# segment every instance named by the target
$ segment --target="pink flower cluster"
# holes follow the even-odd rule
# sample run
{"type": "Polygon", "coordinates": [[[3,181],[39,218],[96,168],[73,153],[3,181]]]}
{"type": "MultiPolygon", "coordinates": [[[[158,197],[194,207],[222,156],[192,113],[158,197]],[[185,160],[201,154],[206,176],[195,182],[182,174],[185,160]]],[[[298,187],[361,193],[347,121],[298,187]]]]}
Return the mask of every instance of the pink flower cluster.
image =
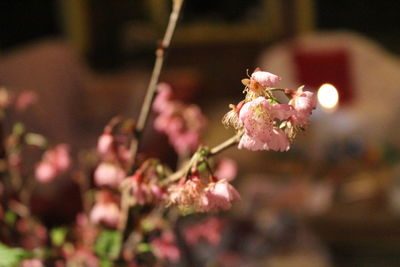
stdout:
{"type": "Polygon", "coordinates": [[[96,202],[91,211],[90,215],[90,219],[93,223],[98,224],[102,223],[107,226],[114,228],[118,225],[120,217],[120,209],[117,202],[112,193],[106,190],[103,190],[98,192],[97,191],[96,202]]]}
{"type": "Polygon", "coordinates": [[[59,144],[53,148],[48,150],[43,154],[41,162],[36,166],[35,172],[35,176],[38,181],[43,183],[47,183],[52,181],[58,176],[65,172],[70,166],[71,162],[69,154],[69,146],[65,144],[59,144]]]}
{"type": "Polygon", "coordinates": [[[174,185],[169,188],[169,203],[172,204],[177,205],[180,210],[184,213],[197,212],[206,212],[230,209],[232,205],[231,202],[235,200],[240,200],[240,196],[236,189],[224,179],[218,180],[213,177],[211,182],[207,183],[196,174],[190,177],[189,179],[181,181],[178,185],[174,185]]]}
{"type": "Polygon", "coordinates": [[[188,227],[184,229],[184,236],[188,244],[193,245],[197,243],[202,240],[212,245],[218,245],[221,240],[221,234],[224,223],[221,219],[215,217],[211,217],[207,219],[195,224],[188,227]]]}
{"type": "Polygon", "coordinates": [[[143,205],[151,203],[156,203],[160,201],[164,198],[165,193],[163,188],[158,184],[158,177],[149,175],[144,175],[140,173],[136,173],[130,177],[132,190],[132,195],[136,203],[140,205],[143,205]]]}
{"type": "Polygon", "coordinates": [[[200,142],[200,133],[206,124],[206,120],[197,105],[186,105],[178,101],[172,100],[172,90],[170,86],[162,82],[158,87],[159,92],[153,104],[153,109],[158,115],[155,120],[154,125],[156,130],[167,135],[170,143],[178,154],[183,154],[193,152],[198,146],[200,142]]]}
{"type": "Polygon", "coordinates": [[[172,232],[164,231],[161,237],[152,240],[151,243],[154,249],[154,252],[158,258],[168,260],[172,262],[176,262],[179,260],[180,256],[180,252],[175,243],[175,237],[173,233],[172,232]]]}
{"type": "Polygon", "coordinates": [[[314,93],[308,91],[304,91],[302,86],[296,91],[285,89],[280,89],[291,98],[288,104],[280,104],[272,93],[281,78],[268,72],[260,71],[255,71],[248,80],[244,82],[249,90],[246,97],[245,103],[234,109],[229,116],[228,124],[234,124],[234,128],[244,132],[238,146],[240,148],[245,148],[253,151],[262,150],[287,151],[290,147],[290,143],[294,138],[297,132],[308,124],[308,118],[311,114],[312,110],[316,108],[316,99],[314,93]],[[237,118],[238,122],[232,122],[232,112],[237,114],[237,118]]]}

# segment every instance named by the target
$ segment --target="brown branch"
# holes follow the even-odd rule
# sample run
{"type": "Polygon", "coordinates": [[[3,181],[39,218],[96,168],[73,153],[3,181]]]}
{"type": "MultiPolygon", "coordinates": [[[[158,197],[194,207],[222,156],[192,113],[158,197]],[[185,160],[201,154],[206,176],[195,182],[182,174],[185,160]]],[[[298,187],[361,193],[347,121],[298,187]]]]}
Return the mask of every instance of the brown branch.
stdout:
{"type": "Polygon", "coordinates": [[[173,8],[171,13],[169,19],[168,25],[160,46],[156,51],[156,58],[150,81],[148,86],[146,95],[143,103],[135,129],[134,136],[137,140],[132,143],[131,151],[132,159],[132,164],[134,164],[135,159],[139,146],[142,135],[146,125],[152,104],[153,100],[155,96],[160,74],[162,69],[165,57],[165,53],[168,49],[170,45],[173,34],[175,30],[183,2],[183,0],[173,0],[173,8]]]}
{"type": "MultiPolygon", "coordinates": [[[[208,155],[209,157],[214,156],[220,153],[228,148],[238,144],[239,141],[242,135],[241,131],[239,133],[226,140],[220,144],[210,149],[210,151],[208,155]]],[[[176,171],[176,172],[172,174],[162,183],[167,184],[168,184],[180,179],[181,178],[187,173],[189,172],[191,167],[192,167],[196,160],[196,152],[192,157],[190,161],[180,169],[176,171]]]]}
{"type": "MultiPolygon", "coordinates": [[[[133,139],[130,146],[131,160],[129,164],[128,170],[131,171],[136,160],[137,152],[138,151],[142,135],[145,128],[154,98],[156,94],[157,86],[165,57],[165,53],[168,49],[179,17],[182,5],[184,0],[173,0],[173,5],[166,31],[159,47],[156,51],[156,58],[146,95],[142,106],[134,132],[133,139]]],[[[122,209],[121,214],[121,220],[118,229],[125,236],[127,235],[126,230],[126,226],[128,222],[129,204],[129,199],[123,192],[121,199],[121,205],[122,209]]]]}

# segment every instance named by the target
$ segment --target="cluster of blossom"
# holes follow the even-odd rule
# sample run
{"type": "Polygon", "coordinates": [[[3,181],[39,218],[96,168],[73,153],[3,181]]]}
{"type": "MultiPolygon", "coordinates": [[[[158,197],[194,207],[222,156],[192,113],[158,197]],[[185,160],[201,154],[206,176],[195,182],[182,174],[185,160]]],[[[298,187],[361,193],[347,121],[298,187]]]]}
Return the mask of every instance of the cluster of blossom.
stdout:
{"type": "Polygon", "coordinates": [[[178,154],[187,154],[196,150],[200,143],[200,134],[206,123],[206,119],[201,112],[198,106],[194,105],[186,105],[181,102],[172,99],[172,90],[170,86],[165,83],[158,84],[158,94],[153,103],[153,109],[158,115],[155,120],[154,125],[156,130],[167,135],[170,143],[178,154]]]}
{"type": "MultiPolygon", "coordinates": [[[[198,166],[205,165],[210,166],[206,158],[199,158],[198,162],[194,166],[189,174],[181,179],[178,184],[172,185],[169,188],[169,192],[168,203],[171,205],[176,205],[183,214],[194,212],[207,212],[230,209],[232,205],[231,202],[235,200],[240,200],[240,195],[233,186],[229,183],[227,179],[232,180],[233,176],[226,176],[226,179],[215,176],[215,173],[224,173],[224,170],[218,170],[213,173],[208,166],[205,171],[200,171],[198,166]]],[[[234,168],[228,163],[221,167],[230,169],[234,168]]],[[[203,153],[201,150],[199,154],[203,153]]]]}
{"type": "Polygon", "coordinates": [[[221,233],[224,226],[224,221],[216,217],[211,217],[206,219],[189,226],[184,229],[184,234],[186,242],[191,245],[195,245],[201,241],[204,241],[210,244],[215,246],[219,244],[221,240],[221,233]]]}
{"type": "Polygon", "coordinates": [[[228,127],[232,127],[243,134],[238,146],[240,148],[245,148],[253,151],[262,150],[287,151],[298,132],[303,130],[308,123],[308,118],[311,114],[312,110],[316,108],[316,98],[313,92],[307,91],[303,91],[303,86],[296,90],[284,89],[275,87],[281,79],[281,78],[271,73],[256,69],[248,79],[243,79],[242,83],[246,86],[244,91],[246,94],[245,99],[236,105],[231,105],[232,110],[225,115],[222,122],[228,127]],[[272,92],[281,90],[289,99],[288,104],[281,104],[272,92]]]}
{"type": "Polygon", "coordinates": [[[69,146],[65,144],[60,144],[47,150],[43,155],[41,160],[36,167],[35,172],[36,179],[40,182],[45,183],[51,182],[58,176],[62,174],[70,167],[71,163],[69,152],[69,146]]]}

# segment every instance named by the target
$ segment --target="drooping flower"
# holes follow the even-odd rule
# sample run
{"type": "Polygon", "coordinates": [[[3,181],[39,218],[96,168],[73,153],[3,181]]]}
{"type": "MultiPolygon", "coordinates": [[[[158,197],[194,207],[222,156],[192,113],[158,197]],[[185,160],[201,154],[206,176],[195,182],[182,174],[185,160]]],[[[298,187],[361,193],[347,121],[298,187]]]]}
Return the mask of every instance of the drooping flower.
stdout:
{"type": "Polygon", "coordinates": [[[169,261],[174,262],[178,261],[180,257],[180,252],[178,248],[175,243],[175,237],[173,233],[168,231],[162,233],[161,237],[155,239],[151,241],[151,245],[153,246],[155,255],[159,258],[161,259],[165,259],[169,261]]]}
{"type": "Polygon", "coordinates": [[[110,192],[103,190],[98,192],[96,198],[96,202],[92,209],[90,213],[90,219],[93,223],[97,224],[102,223],[110,227],[117,227],[120,219],[120,209],[118,205],[110,192]]]}
{"type": "Polygon", "coordinates": [[[202,240],[212,245],[218,245],[221,240],[221,234],[224,223],[222,220],[215,217],[212,217],[195,224],[188,227],[184,229],[184,236],[188,244],[193,245],[197,243],[202,240]]]}
{"type": "Polygon", "coordinates": [[[165,84],[160,84],[159,88],[159,92],[153,104],[153,109],[158,115],[153,123],[156,130],[167,135],[170,143],[178,154],[183,154],[194,151],[198,146],[200,142],[200,133],[205,125],[205,119],[199,108],[195,105],[186,105],[178,101],[171,100],[172,93],[171,92],[171,88],[165,84]]]}
{"type": "Polygon", "coordinates": [[[38,181],[45,183],[49,182],[53,180],[64,172],[70,167],[71,161],[69,155],[69,146],[65,144],[59,144],[53,148],[48,150],[43,154],[41,162],[37,165],[35,171],[35,175],[38,181]]]}
{"type": "Polygon", "coordinates": [[[114,139],[112,135],[108,133],[104,133],[98,138],[97,149],[98,153],[103,156],[107,154],[112,150],[112,146],[114,141],[114,139]]]}
{"type": "Polygon", "coordinates": [[[206,199],[206,205],[205,210],[208,211],[226,210],[230,209],[232,205],[231,202],[235,200],[241,200],[240,195],[232,185],[225,180],[220,180],[214,183],[210,183],[207,188],[206,199]]]}
{"type": "Polygon", "coordinates": [[[113,163],[107,162],[103,162],[99,164],[94,173],[94,180],[96,185],[99,186],[103,186],[118,187],[118,186],[122,180],[126,177],[126,174],[124,170],[118,165],[113,163]]]}
{"type": "Polygon", "coordinates": [[[294,92],[292,98],[289,103],[293,106],[296,111],[296,113],[292,116],[291,120],[297,125],[306,125],[308,122],[308,118],[311,114],[313,109],[315,109],[317,104],[317,100],[315,95],[313,92],[307,91],[303,91],[303,87],[299,87],[297,91],[294,92]]]}
{"type": "Polygon", "coordinates": [[[288,148],[289,142],[284,134],[281,130],[277,129],[275,124],[276,120],[285,120],[294,114],[294,110],[292,106],[287,104],[270,104],[266,98],[262,97],[259,97],[254,100],[247,103],[243,106],[240,112],[239,117],[243,124],[245,132],[241,139],[238,148],[246,148],[253,151],[260,150],[269,150],[286,151],[288,148]]]}
{"type": "Polygon", "coordinates": [[[169,198],[168,200],[169,204],[177,205],[179,209],[183,212],[194,211],[203,212],[205,207],[207,204],[206,197],[205,193],[206,185],[199,177],[192,177],[183,183],[181,183],[174,185],[169,188],[169,198]]]}

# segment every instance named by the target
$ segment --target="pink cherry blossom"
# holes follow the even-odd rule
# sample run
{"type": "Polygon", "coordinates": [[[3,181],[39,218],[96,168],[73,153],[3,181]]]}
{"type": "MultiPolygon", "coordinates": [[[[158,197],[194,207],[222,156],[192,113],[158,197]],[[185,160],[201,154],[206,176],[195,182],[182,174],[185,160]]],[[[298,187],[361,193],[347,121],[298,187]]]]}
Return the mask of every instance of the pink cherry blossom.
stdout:
{"type": "Polygon", "coordinates": [[[276,86],[276,85],[281,79],[280,77],[271,73],[263,71],[254,71],[251,76],[251,80],[253,80],[257,82],[261,85],[265,87],[271,87],[276,86]]]}
{"type": "Polygon", "coordinates": [[[201,240],[203,240],[208,243],[212,245],[218,245],[221,240],[221,234],[224,224],[222,220],[215,217],[212,217],[195,224],[185,228],[184,232],[184,236],[188,244],[193,245],[197,243],[201,240]]]}
{"type": "Polygon", "coordinates": [[[289,103],[290,104],[295,108],[296,112],[291,118],[294,123],[300,125],[306,125],[308,122],[308,118],[311,114],[313,109],[315,109],[317,104],[317,100],[315,95],[313,92],[307,91],[303,91],[303,87],[300,87],[293,95],[293,97],[289,103]]]}
{"type": "Polygon", "coordinates": [[[254,100],[247,103],[241,108],[239,117],[245,128],[245,132],[239,143],[239,148],[246,148],[253,151],[262,150],[268,150],[285,151],[289,149],[289,142],[283,131],[279,130],[274,127],[274,122],[276,119],[281,120],[285,120],[296,113],[291,105],[285,104],[271,104],[263,97],[259,97],[254,100]]]}
{"type": "Polygon", "coordinates": [[[170,204],[177,205],[180,210],[184,211],[192,209],[202,212],[207,204],[205,193],[206,185],[197,177],[193,177],[183,183],[180,183],[176,185],[170,186],[169,191],[169,198],[168,200],[170,204]]]}
{"type": "Polygon", "coordinates": [[[103,186],[118,187],[121,181],[126,177],[126,173],[125,172],[119,165],[112,163],[107,162],[103,162],[99,164],[94,173],[94,177],[95,183],[98,186],[103,186]]]}
{"type": "Polygon", "coordinates": [[[227,158],[223,158],[218,162],[217,167],[217,168],[214,173],[214,174],[217,179],[224,179],[228,181],[231,181],[236,177],[237,173],[237,165],[235,161],[231,159],[227,158]]]}
{"type": "Polygon", "coordinates": [[[110,227],[117,227],[120,217],[120,211],[119,207],[110,192],[104,190],[99,192],[98,191],[96,198],[96,202],[92,209],[90,213],[90,221],[96,224],[103,223],[110,227]]]}
{"type": "Polygon", "coordinates": [[[108,133],[104,133],[99,137],[97,145],[97,150],[100,155],[105,155],[112,151],[112,147],[114,140],[112,135],[108,133]]]}
{"type": "Polygon", "coordinates": [[[167,107],[168,110],[170,103],[170,102],[172,95],[172,90],[170,85],[166,83],[162,83],[158,84],[158,93],[153,103],[153,109],[154,111],[159,113],[163,112],[167,107]]]}
{"type": "Polygon", "coordinates": [[[38,181],[43,183],[47,183],[52,181],[53,180],[54,180],[57,175],[57,169],[54,165],[49,162],[43,161],[45,162],[40,162],[37,166],[35,170],[35,176],[38,181]]]}
{"type": "Polygon", "coordinates": [[[172,94],[171,88],[168,85],[162,84],[159,87],[159,92],[153,104],[153,110],[159,115],[155,118],[154,125],[156,130],[167,135],[170,143],[178,154],[183,154],[194,151],[198,146],[200,142],[200,131],[204,128],[206,121],[199,108],[195,105],[186,105],[178,101],[171,100],[172,94]]]}
{"type": "Polygon", "coordinates": [[[206,204],[205,211],[215,211],[221,209],[225,210],[230,209],[232,205],[231,202],[235,200],[239,200],[241,199],[239,194],[234,187],[225,180],[220,180],[215,183],[212,183],[208,185],[206,197],[206,204]]]}
{"type": "Polygon", "coordinates": [[[174,262],[178,261],[180,257],[180,252],[175,243],[175,237],[172,232],[164,232],[160,238],[157,238],[151,241],[151,244],[154,248],[154,252],[157,257],[161,259],[165,259],[174,262]]]}
{"type": "Polygon", "coordinates": [[[42,161],[36,166],[35,173],[36,179],[40,182],[46,183],[53,181],[56,177],[60,175],[64,172],[70,167],[71,161],[69,155],[69,146],[65,144],[59,144],[53,148],[48,150],[44,153],[42,157],[42,161]]]}

